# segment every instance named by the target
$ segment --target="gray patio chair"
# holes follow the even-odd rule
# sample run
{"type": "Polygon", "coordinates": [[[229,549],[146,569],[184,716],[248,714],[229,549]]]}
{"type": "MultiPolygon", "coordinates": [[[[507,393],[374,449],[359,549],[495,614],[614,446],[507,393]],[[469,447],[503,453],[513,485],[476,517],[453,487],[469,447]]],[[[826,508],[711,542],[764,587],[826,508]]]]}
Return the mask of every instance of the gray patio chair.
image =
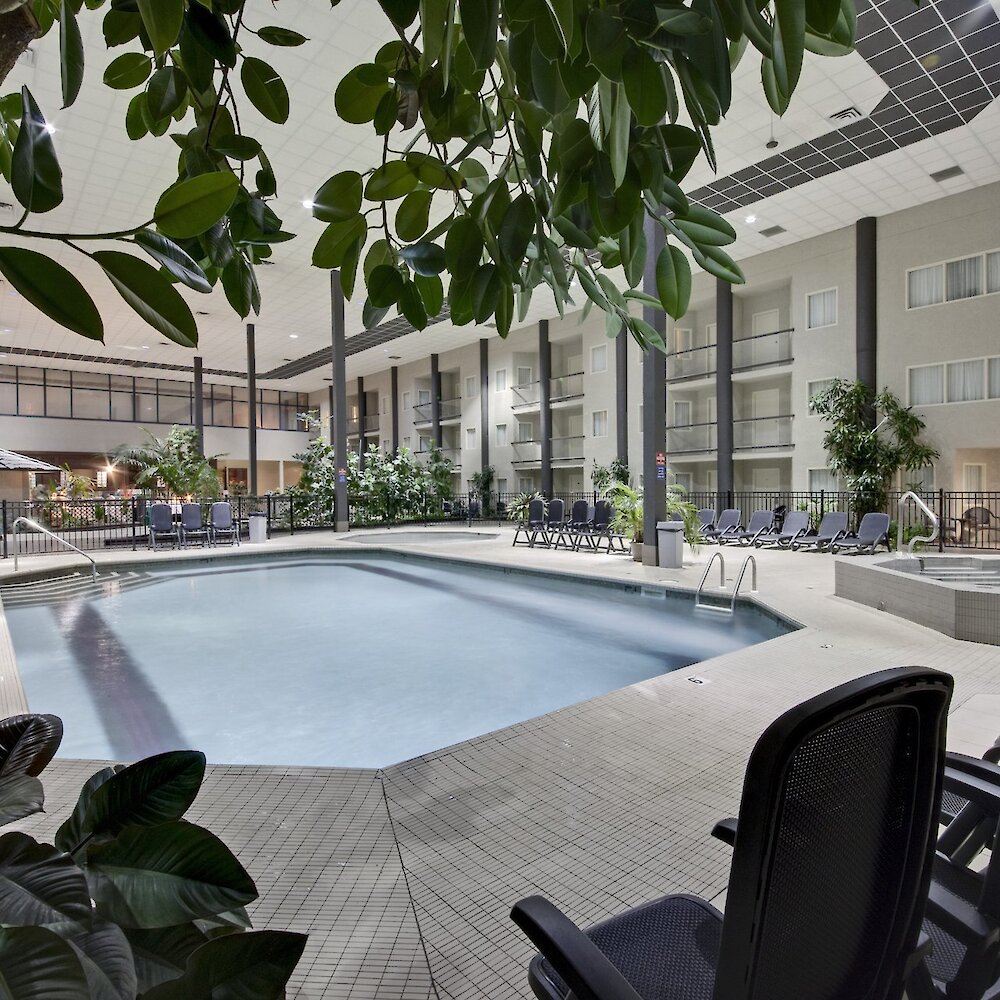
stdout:
{"type": "Polygon", "coordinates": [[[734,534],[740,530],[742,514],[740,509],[725,509],[721,513],[714,527],[704,527],[702,533],[706,542],[718,542],[721,537],[734,534]]]}
{"type": "Polygon", "coordinates": [[[784,521],[781,529],[768,531],[758,536],[753,542],[755,547],[760,548],[773,546],[781,548],[788,548],[797,540],[805,536],[809,529],[810,519],[807,511],[794,511],[785,515],[784,521]]]}
{"type": "Polygon", "coordinates": [[[612,525],[615,514],[613,505],[608,501],[599,501],[595,504],[593,520],[588,530],[579,536],[579,540],[586,540],[588,545],[599,552],[603,542],[607,542],[607,551],[628,551],[625,541],[625,536],[619,534],[613,530],[612,525]]]}
{"type": "Polygon", "coordinates": [[[222,541],[227,541],[231,544],[239,545],[240,541],[238,526],[234,522],[232,507],[228,501],[218,501],[211,504],[209,531],[211,544],[215,545],[222,541]]]}
{"type": "Polygon", "coordinates": [[[172,547],[178,547],[180,543],[179,534],[174,522],[172,509],[170,505],[163,503],[155,503],[148,506],[149,518],[149,538],[152,549],[156,550],[160,541],[172,541],[172,547]]]}
{"type": "Polygon", "coordinates": [[[751,545],[772,528],[774,520],[773,510],[758,510],[753,513],[746,529],[721,536],[718,540],[720,545],[734,542],[744,546],[751,545]]]}
{"type": "Polygon", "coordinates": [[[181,518],[179,526],[179,537],[181,546],[197,543],[204,546],[211,541],[209,528],[204,524],[200,503],[182,503],[181,512],[181,518]]]}
{"type": "Polygon", "coordinates": [[[584,499],[577,499],[572,505],[569,517],[565,522],[563,529],[554,543],[554,548],[559,548],[561,545],[573,550],[577,549],[577,537],[580,533],[589,529],[590,518],[588,501],[584,499]]]}
{"type": "Polygon", "coordinates": [[[700,528],[703,534],[708,529],[714,528],[715,524],[716,514],[714,508],[703,508],[698,510],[697,515],[700,524],[700,528]]]}
{"type": "Polygon", "coordinates": [[[879,544],[884,544],[889,547],[888,537],[890,518],[887,513],[869,512],[864,515],[859,525],[857,534],[851,535],[845,535],[830,545],[830,552],[834,554],[844,551],[854,554],[874,553],[879,544]]]}
{"type": "Polygon", "coordinates": [[[548,502],[543,530],[539,533],[536,544],[546,547],[553,547],[561,535],[565,527],[565,501],[560,498],[554,498],[548,502]]]}
{"type": "Polygon", "coordinates": [[[539,1000],[691,1000],[900,1000],[919,946],[923,905],[928,893],[941,788],[946,716],[953,683],[950,676],[926,668],[902,667],[856,679],[798,705],[770,725],[755,746],[747,767],[724,916],[708,902],[689,895],[669,895],[619,913],[582,932],[548,900],[536,895],[516,903],[510,916],[541,951],[531,962],[527,979],[539,1000]]]}
{"type": "Polygon", "coordinates": [[[534,498],[529,503],[526,520],[518,524],[512,545],[522,544],[533,547],[538,536],[545,528],[545,511],[546,505],[543,498],[534,498]],[[526,540],[519,542],[518,539],[523,532],[526,540]]]}
{"type": "Polygon", "coordinates": [[[818,551],[824,551],[834,542],[846,535],[848,527],[848,516],[847,512],[833,511],[825,514],[815,535],[805,535],[793,541],[790,546],[794,551],[812,549],[818,551]]]}

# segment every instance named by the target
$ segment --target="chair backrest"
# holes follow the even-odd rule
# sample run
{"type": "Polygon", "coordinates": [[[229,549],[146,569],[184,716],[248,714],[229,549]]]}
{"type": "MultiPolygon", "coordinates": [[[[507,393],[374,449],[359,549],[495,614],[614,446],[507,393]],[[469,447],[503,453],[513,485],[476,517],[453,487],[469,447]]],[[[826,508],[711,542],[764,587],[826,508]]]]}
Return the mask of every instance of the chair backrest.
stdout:
{"type": "Polygon", "coordinates": [[[836,511],[827,513],[823,516],[818,531],[818,535],[822,537],[830,537],[847,530],[848,522],[848,514],[845,512],[836,511]]]}
{"type": "Polygon", "coordinates": [[[168,504],[160,503],[156,503],[149,506],[149,522],[152,529],[158,531],[173,531],[173,516],[171,508],[168,504]]]}
{"type": "Polygon", "coordinates": [[[527,519],[529,524],[540,525],[544,523],[545,511],[545,500],[540,498],[535,498],[529,502],[527,519]]]}
{"type": "Polygon", "coordinates": [[[774,518],[773,512],[769,510],[758,510],[753,513],[746,530],[751,533],[755,533],[759,531],[768,529],[772,526],[774,518]]]}
{"type": "Polygon", "coordinates": [[[211,522],[213,527],[221,529],[231,529],[233,525],[232,505],[227,501],[218,501],[212,503],[210,512],[211,522]]]}
{"type": "Polygon", "coordinates": [[[713,526],[715,522],[715,512],[714,508],[702,508],[704,509],[699,509],[697,515],[702,528],[707,528],[713,526]]]}
{"type": "Polygon", "coordinates": [[[987,508],[979,506],[970,508],[965,511],[962,516],[962,521],[971,527],[989,527],[991,516],[991,511],[987,508]]]}
{"type": "Polygon", "coordinates": [[[584,499],[577,499],[572,505],[569,519],[571,523],[577,525],[586,523],[588,510],[588,501],[584,499]]]}
{"type": "Polygon", "coordinates": [[[203,526],[201,507],[199,503],[184,503],[181,508],[181,524],[187,530],[200,530],[203,526]]]}
{"type": "Polygon", "coordinates": [[[470,519],[476,519],[480,517],[481,511],[481,505],[479,499],[470,499],[468,507],[468,515],[470,519]]]}
{"type": "Polygon", "coordinates": [[[563,499],[559,498],[555,498],[549,501],[547,515],[547,522],[549,525],[560,524],[564,521],[565,507],[565,503],[563,499]]]}
{"type": "Polygon", "coordinates": [[[739,526],[742,514],[740,509],[724,509],[720,515],[716,526],[717,530],[721,531],[739,526]]]}
{"type": "Polygon", "coordinates": [[[808,530],[810,522],[808,512],[804,511],[793,511],[785,515],[781,535],[794,536],[801,532],[808,530]]]}
{"type": "Polygon", "coordinates": [[[887,513],[869,512],[863,516],[858,529],[858,539],[864,542],[875,542],[885,536],[889,530],[890,518],[887,513]]]}
{"type": "Polygon", "coordinates": [[[788,711],[768,728],[755,746],[746,771],[713,997],[721,1000],[900,1000],[907,963],[918,941],[923,903],[927,896],[941,792],[946,717],[953,684],[951,676],[927,668],[906,667],[887,670],[843,684],[788,711]]]}
{"type": "Polygon", "coordinates": [[[613,511],[611,503],[607,501],[597,501],[594,507],[593,524],[595,528],[605,528],[610,525],[613,515],[613,511]]]}

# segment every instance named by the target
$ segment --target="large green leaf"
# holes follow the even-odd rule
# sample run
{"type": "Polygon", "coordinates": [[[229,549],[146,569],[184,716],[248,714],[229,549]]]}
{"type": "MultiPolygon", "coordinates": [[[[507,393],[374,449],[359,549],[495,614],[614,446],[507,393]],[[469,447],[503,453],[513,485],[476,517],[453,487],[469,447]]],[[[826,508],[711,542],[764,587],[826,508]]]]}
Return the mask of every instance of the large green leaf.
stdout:
{"type": "Polygon", "coordinates": [[[432,242],[422,241],[399,250],[399,255],[418,275],[429,276],[437,275],[446,269],[446,254],[443,248],[432,242]]]}
{"type": "Polygon", "coordinates": [[[670,244],[662,248],[656,262],[655,275],[656,288],[660,303],[665,311],[675,320],[686,314],[691,292],[691,272],[689,264],[684,252],[670,244]]]}
{"type": "Polygon", "coordinates": [[[182,73],[175,66],[166,66],[154,72],[148,83],[146,92],[148,113],[155,121],[169,116],[181,106],[187,95],[187,83],[182,73]]]}
{"type": "Polygon", "coordinates": [[[397,211],[395,218],[395,228],[400,239],[407,241],[416,240],[426,232],[428,224],[429,212],[433,195],[432,191],[416,190],[405,196],[397,211]]]}
{"type": "Polygon", "coordinates": [[[416,188],[419,182],[417,175],[406,162],[395,160],[389,160],[374,171],[367,182],[364,194],[368,200],[380,202],[401,198],[416,188]]]}
{"type": "Polygon", "coordinates": [[[206,830],[181,820],[150,827],[127,827],[114,841],[89,846],[87,852],[87,875],[98,914],[125,927],[147,928],[172,926],[202,917],[209,917],[243,905],[255,899],[257,894],[253,881],[223,842],[206,830]]]}
{"type": "Polygon", "coordinates": [[[0,247],[0,271],[21,295],[57,323],[89,339],[103,341],[103,323],[95,305],[83,286],[73,274],[55,261],[35,251],[17,247],[0,247]]]}
{"type": "Polygon", "coordinates": [[[239,187],[239,180],[235,174],[227,172],[216,172],[179,181],[166,190],[159,198],[154,213],[154,221],[161,232],[174,239],[185,239],[200,235],[208,230],[228,212],[236,197],[239,187]]]}
{"type": "Polygon", "coordinates": [[[90,1000],[133,1000],[136,994],[137,980],[135,965],[130,945],[121,928],[109,922],[96,921],[92,929],[75,933],[65,933],[61,924],[52,928],[67,940],[79,959],[88,983],[90,1000]]]}
{"type": "Polygon", "coordinates": [[[393,266],[389,264],[382,264],[373,270],[367,281],[368,298],[372,305],[378,308],[388,308],[396,304],[403,287],[403,278],[399,271],[393,266]]]}
{"type": "Polygon", "coordinates": [[[287,121],[290,109],[288,91],[280,75],[267,63],[260,59],[252,57],[245,57],[241,68],[241,81],[249,99],[256,109],[266,118],[274,123],[281,124],[287,121]]]}
{"type": "Polygon", "coordinates": [[[94,791],[116,774],[115,768],[106,767],[93,774],[83,786],[73,811],[57,830],[54,840],[55,846],[60,850],[68,854],[77,850],[89,835],[89,831],[85,827],[85,819],[94,791]]]}
{"type": "Polygon", "coordinates": [[[252,311],[259,311],[259,291],[253,269],[242,252],[237,251],[222,271],[221,279],[226,298],[237,314],[244,318],[252,311]]]}
{"type": "Polygon", "coordinates": [[[344,221],[330,224],[319,238],[313,251],[312,262],[314,266],[326,269],[333,269],[341,266],[349,250],[360,241],[364,242],[367,232],[367,224],[364,216],[359,213],[344,221]]]}
{"type": "Polygon", "coordinates": [[[60,64],[63,107],[69,107],[75,102],[82,84],[84,72],[84,50],[80,31],[72,4],[64,3],[60,5],[60,64]]]}
{"type": "Polygon", "coordinates": [[[257,30],[258,36],[267,43],[275,46],[288,47],[294,47],[304,44],[308,39],[300,33],[288,28],[277,26],[265,26],[257,30]]]}
{"type": "Polygon", "coordinates": [[[82,928],[89,925],[92,913],[86,878],[71,858],[50,845],[40,844],[25,834],[13,831],[0,837],[0,925],[43,925],[65,920],[77,924],[82,928]]]}
{"type": "Polygon", "coordinates": [[[484,246],[484,242],[481,230],[474,220],[467,216],[459,216],[450,226],[445,242],[445,253],[448,270],[455,277],[472,275],[480,265],[484,246]]]}
{"type": "Polygon", "coordinates": [[[458,0],[462,31],[476,69],[487,70],[492,66],[496,57],[500,0],[458,0]]]}
{"type": "Polygon", "coordinates": [[[24,208],[33,213],[45,213],[55,208],[63,201],[62,174],[57,158],[51,134],[40,110],[27,87],[22,87],[21,94],[23,111],[20,125],[12,153],[11,170],[11,186],[17,199],[24,208]]]}
{"type": "Polygon", "coordinates": [[[713,212],[696,205],[690,205],[686,217],[677,217],[672,221],[696,246],[725,246],[734,242],[736,238],[735,231],[729,223],[713,212]]]}
{"type": "Polygon", "coordinates": [[[129,52],[123,54],[112,61],[104,72],[104,84],[113,89],[130,89],[144,83],[151,73],[153,64],[149,57],[139,52],[129,52]]]}
{"type": "Polygon", "coordinates": [[[639,124],[643,126],[652,126],[661,123],[666,113],[668,105],[668,97],[664,74],[669,71],[644,50],[638,47],[624,62],[622,71],[623,81],[628,102],[639,124]]]}
{"type": "Polygon", "coordinates": [[[414,277],[413,281],[420,294],[428,316],[432,318],[438,315],[442,311],[444,299],[443,284],[440,277],[423,275],[418,273],[414,277]]]}
{"type": "Polygon", "coordinates": [[[44,804],[44,791],[40,779],[21,773],[0,776],[0,825],[4,825],[18,820],[42,811],[44,804]]]}
{"type": "Polygon", "coordinates": [[[181,247],[161,234],[149,229],[144,229],[135,234],[133,238],[136,244],[160,264],[174,277],[191,289],[204,293],[210,292],[212,287],[200,266],[181,247]]]}
{"type": "Polygon", "coordinates": [[[416,330],[421,330],[426,327],[428,320],[427,311],[417,286],[412,281],[405,281],[398,298],[398,309],[416,330]]]}
{"type": "Polygon", "coordinates": [[[272,1000],[283,995],[283,988],[301,957],[306,941],[306,935],[280,931],[259,931],[213,939],[192,953],[184,977],[157,986],[144,994],[143,1000],[191,1000],[196,997],[217,1000],[272,1000]]]}
{"type": "Polygon", "coordinates": [[[0,776],[15,774],[39,775],[54,756],[62,740],[63,726],[60,717],[53,715],[25,714],[9,717],[0,722],[0,776]]]}
{"type": "Polygon", "coordinates": [[[190,308],[175,288],[158,270],[136,256],[116,251],[97,251],[93,256],[124,300],[142,319],[169,340],[182,346],[192,348],[197,346],[198,336],[196,322],[190,308]]]}
{"type": "Polygon", "coordinates": [[[741,284],[746,282],[742,272],[736,263],[720,248],[713,246],[704,246],[693,250],[694,259],[704,270],[713,275],[733,284],[741,284]]]}
{"type": "Polygon", "coordinates": [[[808,25],[816,32],[820,34],[827,34],[834,29],[841,11],[841,0],[805,0],[806,18],[808,25]]]}
{"type": "Polygon", "coordinates": [[[341,81],[336,90],[334,101],[336,113],[343,121],[354,124],[362,124],[372,121],[381,100],[390,90],[387,71],[384,66],[372,63],[355,66],[341,81]]]}
{"type": "Polygon", "coordinates": [[[805,5],[802,0],[775,0],[772,32],[773,60],[776,84],[780,93],[787,98],[792,94],[798,81],[802,66],[805,38],[805,5]]]}
{"type": "Polygon", "coordinates": [[[312,212],[316,218],[329,223],[341,222],[354,218],[359,211],[362,199],[362,177],[357,171],[349,170],[340,172],[331,177],[321,186],[313,197],[312,212]]]}
{"type": "Polygon", "coordinates": [[[185,7],[184,0],[136,0],[147,34],[157,54],[165,52],[177,41],[183,23],[185,7]]]}
{"type": "Polygon", "coordinates": [[[4,1000],[81,1000],[90,996],[87,981],[78,957],[70,945],[52,931],[41,927],[0,927],[0,986],[4,1000]]]}
{"type": "Polygon", "coordinates": [[[518,196],[513,202],[502,223],[497,237],[501,253],[506,263],[516,270],[520,267],[535,229],[536,213],[534,199],[525,193],[518,196]]]}
{"type": "Polygon", "coordinates": [[[127,937],[132,950],[140,993],[154,986],[183,974],[190,954],[208,940],[207,936],[192,923],[169,927],[146,930],[132,929],[127,932],[127,937]]]}

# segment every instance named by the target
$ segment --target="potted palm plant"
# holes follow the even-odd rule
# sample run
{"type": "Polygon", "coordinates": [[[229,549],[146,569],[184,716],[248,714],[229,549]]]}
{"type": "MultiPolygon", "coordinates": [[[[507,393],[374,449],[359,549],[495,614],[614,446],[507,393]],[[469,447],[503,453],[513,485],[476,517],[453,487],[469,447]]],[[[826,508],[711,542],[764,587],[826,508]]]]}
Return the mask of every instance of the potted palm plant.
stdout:
{"type": "Polygon", "coordinates": [[[614,511],[612,526],[613,531],[632,539],[632,556],[635,561],[642,561],[644,509],[643,504],[643,492],[621,482],[612,482],[606,490],[614,511]]]}

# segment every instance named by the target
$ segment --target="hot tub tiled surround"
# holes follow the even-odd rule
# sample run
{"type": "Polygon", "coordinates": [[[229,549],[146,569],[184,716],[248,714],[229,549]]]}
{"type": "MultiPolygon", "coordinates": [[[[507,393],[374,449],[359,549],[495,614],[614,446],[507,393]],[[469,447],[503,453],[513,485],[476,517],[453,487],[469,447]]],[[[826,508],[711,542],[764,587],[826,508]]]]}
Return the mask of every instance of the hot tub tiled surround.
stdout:
{"type": "Polygon", "coordinates": [[[957,639],[1000,645],[1000,557],[918,555],[912,557],[900,556],[876,563],[850,559],[838,559],[835,568],[835,595],[899,616],[931,628],[957,639]]]}

